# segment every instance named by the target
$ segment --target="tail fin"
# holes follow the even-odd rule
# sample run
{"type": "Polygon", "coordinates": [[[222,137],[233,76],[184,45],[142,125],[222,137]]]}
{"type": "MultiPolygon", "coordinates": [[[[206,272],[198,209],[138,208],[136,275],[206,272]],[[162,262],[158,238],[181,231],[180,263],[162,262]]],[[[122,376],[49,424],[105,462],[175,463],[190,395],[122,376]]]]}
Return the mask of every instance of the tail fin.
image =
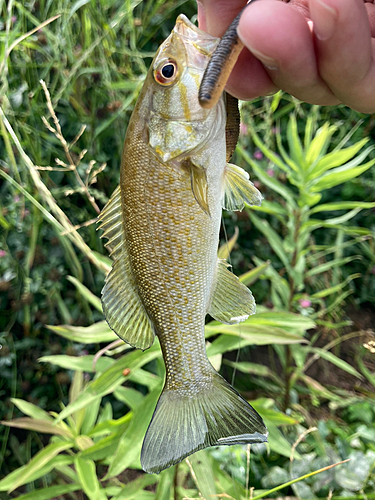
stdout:
{"type": "Polygon", "coordinates": [[[193,395],[181,395],[178,391],[164,389],[160,397],[144,440],[141,455],[142,468],[149,473],[159,473],[163,470],[179,462],[196,451],[210,446],[240,444],[266,442],[268,433],[261,417],[218,373],[213,372],[212,385],[205,388],[193,395]]]}

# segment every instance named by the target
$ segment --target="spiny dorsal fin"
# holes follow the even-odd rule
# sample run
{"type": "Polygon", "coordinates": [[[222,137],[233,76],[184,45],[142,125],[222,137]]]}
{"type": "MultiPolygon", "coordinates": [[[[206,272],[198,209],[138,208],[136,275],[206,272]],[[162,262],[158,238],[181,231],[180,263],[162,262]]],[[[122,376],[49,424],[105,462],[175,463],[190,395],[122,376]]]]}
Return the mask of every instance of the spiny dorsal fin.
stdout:
{"type": "Polygon", "coordinates": [[[226,127],[226,161],[229,162],[235,150],[238,140],[240,129],[240,114],[238,105],[238,101],[239,100],[227,93],[225,93],[226,111],[227,116],[226,127]]]}
{"type": "Polygon", "coordinates": [[[262,200],[262,196],[260,192],[249,179],[248,173],[242,168],[229,163],[226,166],[224,176],[224,194],[222,202],[222,207],[227,210],[242,210],[245,203],[249,205],[260,205],[262,200]]]}
{"type": "Polygon", "coordinates": [[[100,223],[99,228],[104,230],[103,236],[110,240],[105,244],[112,248],[111,256],[114,260],[111,271],[106,278],[104,287],[102,291],[102,302],[105,318],[109,325],[121,339],[133,346],[144,350],[150,347],[154,340],[154,329],[137,292],[137,286],[130,266],[130,262],[124,239],[120,185],[114,192],[111,198],[101,213],[98,219],[100,223]]]}
{"type": "Polygon", "coordinates": [[[218,259],[217,265],[216,280],[213,291],[211,303],[208,313],[215,319],[226,324],[235,324],[245,320],[250,315],[255,313],[255,302],[251,292],[233,273],[228,270],[229,264],[224,260],[218,259]]]}

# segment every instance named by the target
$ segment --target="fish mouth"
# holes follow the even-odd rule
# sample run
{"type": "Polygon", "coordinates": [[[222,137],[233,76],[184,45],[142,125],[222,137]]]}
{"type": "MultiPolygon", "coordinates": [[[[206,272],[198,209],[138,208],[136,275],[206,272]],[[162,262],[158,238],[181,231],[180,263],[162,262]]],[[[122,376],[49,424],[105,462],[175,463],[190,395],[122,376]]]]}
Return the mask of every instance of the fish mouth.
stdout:
{"type": "Polygon", "coordinates": [[[220,40],[220,38],[215,37],[205,32],[192,23],[184,14],[180,14],[177,19],[173,31],[184,39],[184,42],[191,43],[195,49],[199,50],[202,54],[210,58],[215,50],[220,40]]]}

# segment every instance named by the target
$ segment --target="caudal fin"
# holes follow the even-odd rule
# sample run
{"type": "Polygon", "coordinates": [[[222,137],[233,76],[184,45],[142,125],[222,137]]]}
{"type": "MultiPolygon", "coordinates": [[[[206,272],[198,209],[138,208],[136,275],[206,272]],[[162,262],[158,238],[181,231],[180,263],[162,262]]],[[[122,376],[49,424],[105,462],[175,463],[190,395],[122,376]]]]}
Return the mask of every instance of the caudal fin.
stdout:
{"type": "Polygon", "coordinates": [[[149,473],[159,473],[163,470],[179,462],[196,451],[210,446],[240,444],[266,442],[268,433],[261,417],[219,374],[213,372],[212,385],[204,388],[192,396],[186,395],[182,396],[178,391],[164,389],[160,397],[144,440],[141,455],[142,468],[149,473]]]}

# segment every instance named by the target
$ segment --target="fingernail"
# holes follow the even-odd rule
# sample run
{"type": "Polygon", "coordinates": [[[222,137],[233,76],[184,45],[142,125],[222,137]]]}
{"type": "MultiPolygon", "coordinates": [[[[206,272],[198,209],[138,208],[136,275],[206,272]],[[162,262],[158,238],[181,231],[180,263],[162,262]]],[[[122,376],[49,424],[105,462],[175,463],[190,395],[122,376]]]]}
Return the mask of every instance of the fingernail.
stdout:
{"type": "Polygon", "coordinates": [[[198,24],[200,28],[201,29],[206,31],[206,18],[204,5],[198,0],[197,1],[197,10],[198,24]]]}
{"type": "Polygon", "coordinates": [[[335,28],[338,16],[336,10],[327,4],[325,0],[316,0],[312,1],[310,0],[310,11],[314,26],[314,32],[317,38],[322,41],[327,40],[333,35],[335,28]]]}
{"type": "Polygon", "coordinates": [[[246,46],[256,58],[260,60],[265,67],[271,70],[277,70],[278,66],[275,60],[257,50],[246,44],[246,46]]]}

